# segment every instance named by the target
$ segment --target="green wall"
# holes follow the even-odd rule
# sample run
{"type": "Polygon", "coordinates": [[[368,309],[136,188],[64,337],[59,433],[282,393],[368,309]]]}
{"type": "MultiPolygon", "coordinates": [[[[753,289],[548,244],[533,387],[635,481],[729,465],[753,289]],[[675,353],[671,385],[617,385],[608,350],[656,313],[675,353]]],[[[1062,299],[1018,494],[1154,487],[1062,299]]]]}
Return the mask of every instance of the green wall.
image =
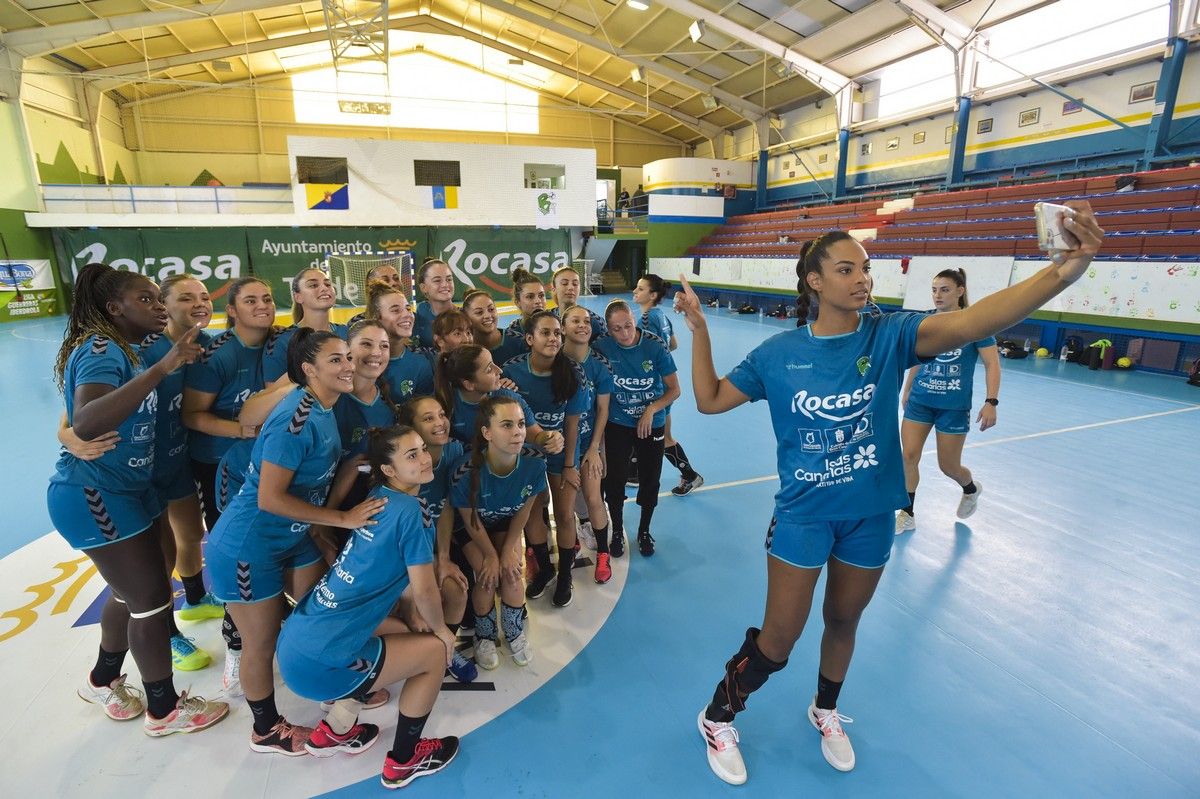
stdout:
{"type": "Polygon", "coordinates": [[[650,222],[648,226],[648,257],[682,257],[686,255],[686,250],[722,224],[718,222],[708,223],[658,223],[650,222]]]}

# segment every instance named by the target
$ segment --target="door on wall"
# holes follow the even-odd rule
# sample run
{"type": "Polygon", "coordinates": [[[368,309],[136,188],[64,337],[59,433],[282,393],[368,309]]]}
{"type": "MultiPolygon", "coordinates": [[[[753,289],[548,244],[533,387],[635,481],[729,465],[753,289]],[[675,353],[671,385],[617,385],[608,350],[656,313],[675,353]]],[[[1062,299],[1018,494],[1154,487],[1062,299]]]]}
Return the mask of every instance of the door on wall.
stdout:
{"type": "Polygon", "coordinates": [[[617,242],[609,262],[611,267],[619,272],[626,288],[630,288],[636,285],[637,280],[646,273],[647,265],[647,245],[645,241],[623,240],[617,242]]]}

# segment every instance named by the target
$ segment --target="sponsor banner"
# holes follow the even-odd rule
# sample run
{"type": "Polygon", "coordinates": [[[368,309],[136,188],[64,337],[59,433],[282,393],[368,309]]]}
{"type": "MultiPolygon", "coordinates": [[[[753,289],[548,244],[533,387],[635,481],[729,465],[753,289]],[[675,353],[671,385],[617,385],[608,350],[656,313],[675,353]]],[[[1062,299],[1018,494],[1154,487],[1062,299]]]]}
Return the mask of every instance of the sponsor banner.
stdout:
{"type": "Polygon", "coordinates": [[[461,296],[464,289],[478,288],[490,291],[497,298],[511,299],[512,286],[511,273],[518,268],[525,268],[547,284],[556,269],[571,266],[569,229],[541,230],[525,228],[456,227],[452,228],[432,228],[430,252],[448,263],[459,286],[456,296],[461,296]]]}
{"type": "Polygon", "coordinates": [[[196,228],[188,229],[116,229],[55,229],[53,233],[63,279],[67,285],[72,285],[79,270],[89,263],[101,262],[117,268],[140,273],[157,282],[175,275],[190,274],[205,283],[219,310],[228,283],[249,274],[245,229],[196,228]]]}
{"type": "MultiPolygon", "coordinates": [[[[311,267],[323,268],[328,257],[332,256],[349,258],[387,252],[410,252],[418,265],[427,253],[428,227],[414,227],[338,227],[316,228],[252,228],[245,231],[252,273],[268,282],[273,291],[277,307],[284,310],[291,307],[290,281],[302,270],[311,267]]],[[[365,305],[366,287],[347,280],[343,270],[331,269],[339,305],[365,305]]]]}
{"type": "Polygon", "coordinates": [[[51,262],[47,259],[0,260],[0,322],[4,322],[55,315],[58,311],[58,299],[53,277],[51,262]]]}
{"type": "MultiPolygon", "coordinates": [[[[395,227],[364,227],[148,229],[55,229],[54,239],[64,283],[71,285],[80,268],[91,262],[104,262],[116,268],[139,272],[158,282],[175,274],[191,274],[206,283],[218,311],[223,310],[228,283],[250,274],[261,278],[272,288],[278,309],[291,308],[290,280],[300,271],[311,266],[323,267],[328,256],[350,257],[388,252],[410,252],[418,266],[427,255],[443,258],[450,266],[458,283],[457,298],[471,288],[485,289],[498,299],[511,297],[511,271],[523,267],[548,283],[553,270],[570,265],[570,229],[536,230],[532,228],[399,226],[395,227]]],[[[366,288],[348,282],[338,270],[334,270],[334,281],[340,305],[362,305],[366,288]]]]}

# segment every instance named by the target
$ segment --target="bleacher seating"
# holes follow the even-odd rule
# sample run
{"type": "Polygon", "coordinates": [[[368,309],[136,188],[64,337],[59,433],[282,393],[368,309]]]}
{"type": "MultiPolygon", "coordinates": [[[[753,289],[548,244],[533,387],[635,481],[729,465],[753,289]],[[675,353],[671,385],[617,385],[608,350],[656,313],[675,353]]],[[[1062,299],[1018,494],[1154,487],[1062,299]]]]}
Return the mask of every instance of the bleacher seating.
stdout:
{"type": "Polygon", "coordinates": [[[687,254],[711,257],[797,257],[802,243],[820,232],[833,229],[875,231],[871,253],[880,256],[945,255],[994,255],[1039,256],[1033,222],[1032,203],[1042,200],[1060,203],[1069,199],[1088,199],[1106,231],[1104,257],[1124,259],[1200,258],[1200,166],[1135,173],[1135,189],[1116,192],[1116,175],[917,195],[910,209],[885,210],[883,201],[866,201],[736,215],[689,250],[687,254]]]}

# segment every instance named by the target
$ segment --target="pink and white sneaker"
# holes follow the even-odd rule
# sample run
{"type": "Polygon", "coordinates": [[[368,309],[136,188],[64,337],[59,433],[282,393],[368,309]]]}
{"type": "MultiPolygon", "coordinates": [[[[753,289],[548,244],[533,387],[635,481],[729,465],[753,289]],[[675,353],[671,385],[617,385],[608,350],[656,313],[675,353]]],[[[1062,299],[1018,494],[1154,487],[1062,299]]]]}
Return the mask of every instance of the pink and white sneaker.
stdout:
{"type": "Polygon", "coordinates": [[[160,737],[176,733],[189,733],[206,729],[226,717],[230,706],[224,702],[209,701],[199,696],[189,696],[186,691],[180,693],[180,697],[174,711],[162,719],[154,719],[148,711],[145,715],[144,730],[147,736],[160,737]]]}
{"type": "Polygon", "coordinates": [[[701,709],[697,721],[698,729],[706,744],[708,762],[711,769],[720,779],[729,784],[738,785],[744,784],[747,779],[747,772],[739,748],[739,735],[732,723],[714,722],[707,719],[705,715],[705,709],[701,709]]]}
{"type": "Polygon", "coordinates": [[[855,765],[855,755],[850,740],[842,728],[842,723],[852,723],[854,719],[841,715],[836,709],[830,710],[816,708],[814,699],[808,710],[808,718],[822,736],[821,748],[823,756],[832,767],[843,772],[851,771],[855,765]]]}
{"type": "Polygon", "coordinates": [[[132,720],[142,715],[146,708],[141,690],[126,685],[126,675],[122,675],[106,686],[93,686],[89,677],[85,677],[85,683],[77,692],[80,698],[87,702],[100,705],[106,715],[111,719],[118,721],[132,720]]]}

